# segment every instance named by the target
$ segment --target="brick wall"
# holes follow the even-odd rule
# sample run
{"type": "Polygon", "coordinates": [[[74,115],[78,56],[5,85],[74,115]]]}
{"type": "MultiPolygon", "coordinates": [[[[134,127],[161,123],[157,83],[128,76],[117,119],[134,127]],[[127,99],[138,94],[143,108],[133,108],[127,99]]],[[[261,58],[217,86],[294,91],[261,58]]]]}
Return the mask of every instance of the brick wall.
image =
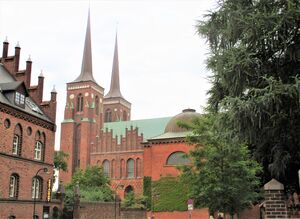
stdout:
{"type": "Polygon", "coordinates": [[[74,215],[77,215],[73,218],[76,219],[89,219],[93,218],[102,219],[146,219],[146,212],[145,210],[137,209],[122,209],[120,208],[120,204],[118,201],[117,203],[111,202],[81,202],[79,207],[75,206],[75,210],[74,215]]]}
{"type": "Polygon", "coordinates": [[[164,212],[147,212],[147,218],[151,216],[154,216],[155,219],[186,219],[190,218],[190,214],[191,214],[191,218],[198,219],[208,219],[209,217],[209,212],[207,208],[204,208],[200,209],[195,209],[192,211],[191,212],[187,211],[182,211],[164,212]]]}

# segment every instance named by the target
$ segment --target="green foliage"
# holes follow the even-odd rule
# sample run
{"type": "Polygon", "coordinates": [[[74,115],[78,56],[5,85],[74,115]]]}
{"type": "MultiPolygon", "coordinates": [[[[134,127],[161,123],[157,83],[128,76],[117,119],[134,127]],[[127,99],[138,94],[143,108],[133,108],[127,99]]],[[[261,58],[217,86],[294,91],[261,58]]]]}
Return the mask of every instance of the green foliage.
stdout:
{"type": "Polygon", "coordinates": [[[297,172],[300,167],[300,57],[300,34],[299,30],[300,16],[300,0],[258,0],[254,1],[236,0],[219,1],[218,9],[209,13],[204,21],[198,22],[198,32],[208,40],[210,48],[210,56],[207,63],[213,74],[211,79],[212,87],[209,92],[209,111],[221,113],[222,125],[241,143],[247,143],[256,159],[262,164],[264,170],[261,182],[266,183],[274,176],[287,186],[297,188],[297,172]]]}
{"type": "Polygon", "coordinates": [[[127,193],[123,201],[122,202],[122,207],[127,208],[144,209],[146,208],[146,197],[144,196],[137,196],[133,193],[135,192],[130,192],[128,193],[127,193]]]}
{"type": "Polygon", "coordinates": [[[62,151],[55,151],[54,156],[54,167],[59,170],[66,171],[67,171],[67,164],[66,160],[69,156],[68,154],[62,151]]]}
{"type": "Polygon", "coordinates": [[[79,169],[75,172],[73,176],[70,184],[66,186],[66,190],[69,192],[72,197],[74,196],[73,192],[76,185],[78,184],[80,189],[80,199],[84,201],[112,201],[114,200],[113,196],[113,192],[111,190],[109,186],[109,180],[103,173],[102,168],[101,168],[97,166],[88,166],[85,170],[81,170],[79,169]]]}
{"type": "Polygon", "coordinates": [[[152,181],[151,177],[145,176],[143,179],[143,195],[145,196],[146,200],[145,199],[146,203],[145,205],[146,205],[147,210],[150,210],[151,208],[151,202],[152,192],[151,194],[152,181]]]}
{"type": "Polygon", "coordinates": [[[153,203],[152,210],[155,211],[185,211],[187,210],[187,206],[188,194],[190,184],[186,181],[184,181],[180,178],[176,177],[162,177],[157,181],[153,181],[152,184],[153,188],[152,189],[152,205],[153,203]]]}
{"type": "Polygon", "coordinates": [[[72,178],[71,182],[69,186],[73,188],[74,188],[75,185],[79,184],[81,190],[86,188],[90,188],[106,186],[109,184],[109,180],[103,173],[103,171],[101,167],[97,166],[86,166],[88,167],[84,170],[79,169],[77,170],[76,171],[72,177],[72,178]]]}
{"type": "Polygon", "coordinates": [[[256,175],[261,169],[256,161],[251,159],[247,146],[243,144],[239,144],[234,137],[228,135],[227,131],[220,128],[220,120],[218,115],[209,114],[195,120],[192,126],[193,132],[187,139],[189,143],[196,145],[194,150],[191,150],[190,155],[193,159],[195,165],[184,167],[182,177],[184,180],[191,182],[191,195],[195,200],[196,206],[209,208],[210,212],[222,211],[232,215],[239,212],[248,207],[259,198],[258,187],[259,189],[259,179],[256,175]]]}

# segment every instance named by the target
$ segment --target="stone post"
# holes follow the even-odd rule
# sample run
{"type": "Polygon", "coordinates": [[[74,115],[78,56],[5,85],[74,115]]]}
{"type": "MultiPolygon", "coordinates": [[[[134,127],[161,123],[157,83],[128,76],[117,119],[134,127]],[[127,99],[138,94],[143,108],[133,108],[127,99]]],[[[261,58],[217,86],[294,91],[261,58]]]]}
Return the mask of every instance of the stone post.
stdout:
{"type": "Polygon", "coordinates": [[[273,218],[282,218],[286,219],[291,218],[288,213],[288,210],[286,205],[286,201],[283,184],[274,179],[272,179],[272,180],[265,184],[264,187],[264,194],[265,200],[264,204],[265,210],[265,219],[273,218]]]}

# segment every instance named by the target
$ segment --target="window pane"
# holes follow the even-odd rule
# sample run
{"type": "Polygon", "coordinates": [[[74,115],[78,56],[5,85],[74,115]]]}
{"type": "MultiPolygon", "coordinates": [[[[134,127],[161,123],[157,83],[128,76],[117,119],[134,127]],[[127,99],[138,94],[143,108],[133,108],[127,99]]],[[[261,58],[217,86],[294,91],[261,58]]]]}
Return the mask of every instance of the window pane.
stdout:
{"type": "Polygon", "coordinates": [[[103,172],[105,176],[109,177],[109,161],[107,160],[106,159],[103,163],[103,172]]]}
{"type": "Polygon", "coordinates": [[[16,182],[16,177],[15,176],[11,176],[10,179],[9,193],[9,197],[14,197],[15,196],[16,182]]]}
{"type": "Polygon", "coordinates": [[[129,178],[133,178],[134,176],[134,160],[133,159],[129,159],[127,162],[127,177],[129,178]]]}
{"type": "Polygon", "coordinates": [[[32,198],[34,198],[35,196],[36,199],[39,198],[40,188],[40,180],[36,178],[33,178],[32,183],[32,198]]]}
{"type": "Polygon", "coordinates": [[[42,143],[38,141],[37,141],[35,146],[35,150],[34,159],[41,160],[42,148],[42,143]]]}
{"type": "Polygon", "coordinates": [[[183,152],[176,152],[172,154],[168,157],[167,161],[167,165],[184,165],[189,164],[191,163],[189,159],[186,157],[184,156],[187,155],[183,152]]]}
{"type": "Polygon", "coordinates": [[[18,135],[14,135],[13,142],[12,154],[17,155],[18,153],[19,138],[19,136],[18,135]]]}

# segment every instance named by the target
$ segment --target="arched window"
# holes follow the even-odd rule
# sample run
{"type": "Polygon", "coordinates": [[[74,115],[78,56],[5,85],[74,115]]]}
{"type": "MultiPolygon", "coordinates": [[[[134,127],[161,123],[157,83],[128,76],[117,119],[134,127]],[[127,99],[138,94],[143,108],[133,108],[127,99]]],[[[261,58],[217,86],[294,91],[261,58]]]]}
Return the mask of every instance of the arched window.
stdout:
{"type": "Polygon", "coordinates": [[[142,159],[138,158],[136,160],[136,177],[141,177],[141,160],[142,159]]]}
{"type": "Polygon", "coordinates": [[[14,133],[12,147],[12,154],[14,155],[21,156],[22,146],[22,128],[20,124],[17,124],[15,128],[14,133]]]}
{"type": "Polygon", "coordinates": [[[108,160],[104,160],[102,164],[103,168],[103,174],[107,177],[109,177],[109,168],[110,170],[109,165],[109,161],[108,160]]]}
{"type": "Polygon", "coordinates": [[[37,160],[44,160],[45,152],[45,139],[46,137],[44,133],[41,134],[40,131],[37,131],[35,137],[34,155],[34,159],[37,160]]]}
{"type": "Polygon", "coordinates": [[[99,98],[97,95],[95,98],[95,105],[96,115],[99,115],[99,98]]]}
{"type": "Polygon", "coordinates": [[[42,178],[38,177],[34,177],[32,180],[32,198],[35,199],[42,199],[42,188],[43,182],[42,178]]]}
{"type": "Polygon", "coordinates": [[[112,160],[111,163],[111,178],[115,178],[115,160],[112,160]]]}
{"type": "Polygon", "coordinates": [[[106,109],[105,114],[105,122],[111,122],[112,120],[112,113],[111,109],[106,109]]]}
{"type": "Polygon", "coordinates": [[[127,177],[130,178],[134,178],[134,160],[130,158],[130,159],[127,160],[127,177]]]}
{"type": "Polygon", "coordinates": [[[123,114],[123,121],[127,121],[127,113],[124,109],[123,114]]]}
{"type": "Polygon", "coordinates": [[[18,198],[19,186],[19,178],[18,174],[13,174],[10,176],[9,191],[9,197],[12,198],[18,198]]]}
{"type": "Polygon", "coordinates": [[[120,171],[120,176],[121,178],[125,178],[125,163],[124,159],[121,160],[120,171]]]}
{"type": "Polygon", "coordinates": [[[175,152],[171,154],[167,159],[167,160],[166,164],[169,165],[186,165],[191,163],[191,161],[186,157],[186,153],[182,152],[175,152]]]}
{"type": "Polygon", "coordinates": [[[8,219],[16,219],[16,217],[12,215],[7,218],[8,219]]]}
{"type": "Polygon", "coordinates": [[[80,94],[78,94],[77,99],[77,107],[76,108],[78,112],[82,112],[83,110],[83,103],[84,105],[83,101],[84,103],[83,96],[80,92],[80,94]]]}

